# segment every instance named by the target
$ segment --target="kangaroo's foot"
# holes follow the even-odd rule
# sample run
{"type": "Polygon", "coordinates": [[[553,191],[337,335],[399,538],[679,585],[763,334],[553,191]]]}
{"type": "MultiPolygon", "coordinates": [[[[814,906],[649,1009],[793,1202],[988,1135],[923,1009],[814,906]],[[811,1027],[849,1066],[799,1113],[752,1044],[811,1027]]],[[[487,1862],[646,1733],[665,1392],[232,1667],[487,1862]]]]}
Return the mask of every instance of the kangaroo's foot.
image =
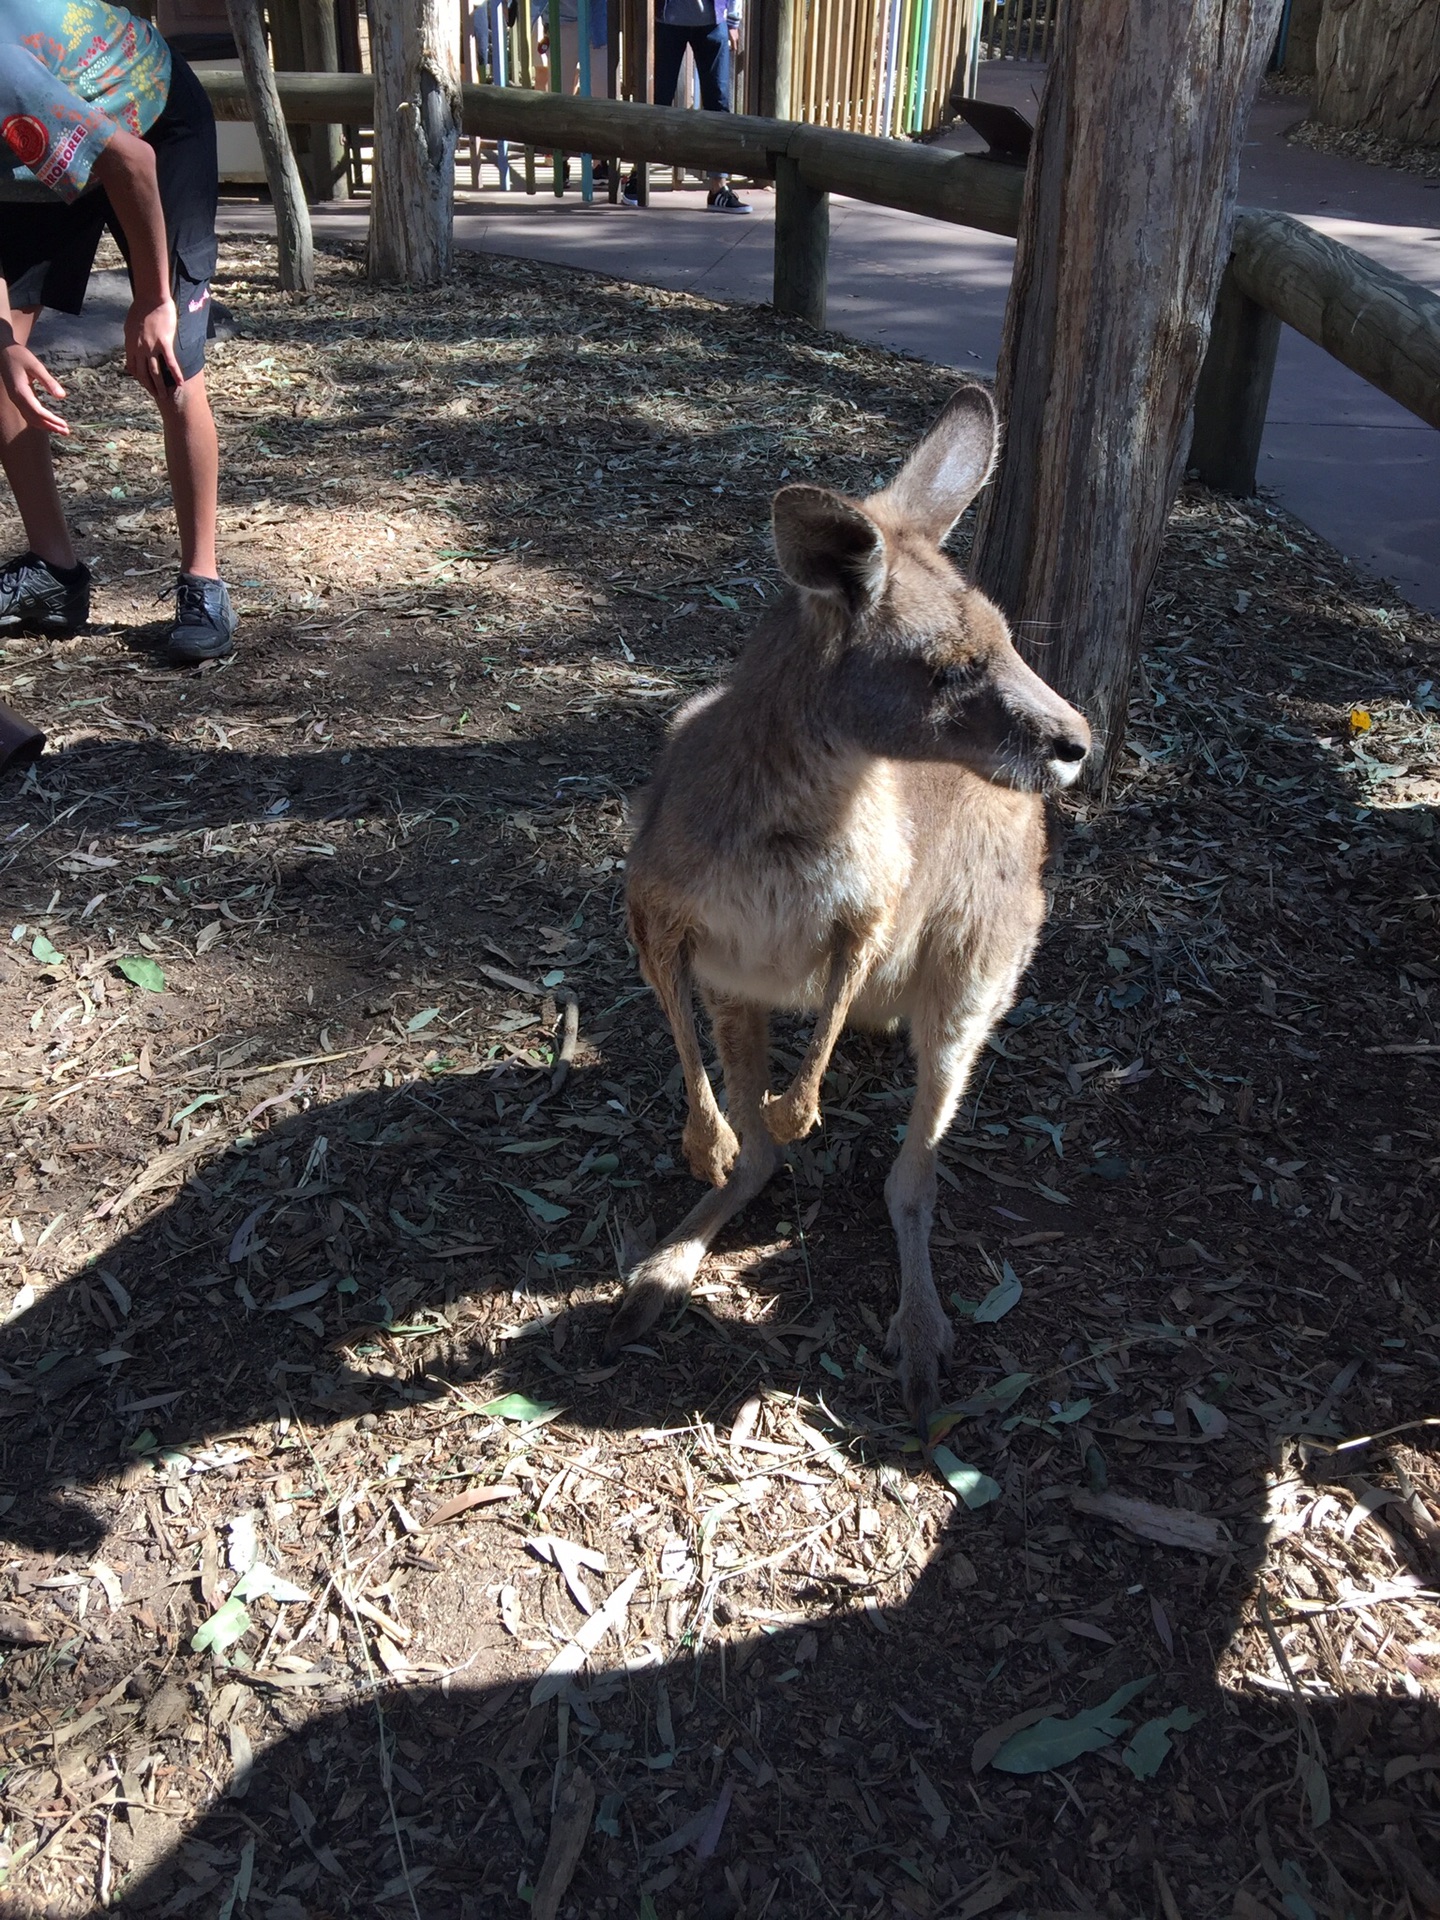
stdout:
{"type": "Polygon", "coordinates": [[[928,1440],[929,1419],[941,1405],[940,1380],[950,1370],[955,1334],[932,1289],[928,1300],[922,1296],[902,1303],[890,1322],[885,1349],[887,1358],[898,1362],[901,1391],[907,1409],[922,1440],[928,1440]]]}
{"type": "Polygon", "coordinates": [[[666,1311],[679,1306],[687,1297],[704,1249],[693,1242],[682,1242],[678,1245],[662,1246],[640,1263],[633,1271],[605,1336],[605,1352],[610,1357],[646,1333],[666,1311]]]}

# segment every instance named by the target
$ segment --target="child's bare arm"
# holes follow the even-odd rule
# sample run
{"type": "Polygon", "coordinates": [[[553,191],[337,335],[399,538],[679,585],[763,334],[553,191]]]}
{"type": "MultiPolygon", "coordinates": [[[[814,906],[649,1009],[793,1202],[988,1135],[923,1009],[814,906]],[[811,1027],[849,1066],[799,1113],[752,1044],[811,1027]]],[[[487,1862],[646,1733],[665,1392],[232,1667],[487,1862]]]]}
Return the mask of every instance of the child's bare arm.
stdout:
{"type": "Polygon", "coordinates": [[[183,386],[184,377],[173,352],[178,315],[170,291],[168,242],[156,174],[155,154],[146,141],[121,129],[113,135],[92,168],[92,178],[103,185],[128,242],[134,298],[125,325],[126,370],[159,400],[168,388],[183,386]]]}
{"type": "Polygon", "coordinates": [[[66,437],[70,431],[67,421],[37,398],[36,387],[56,398],[65,398],[65,390],[43,364],[15,334],[7,282],[0,278],[0,386],[19,412],[26,427],[36,427],[66,437]]]}

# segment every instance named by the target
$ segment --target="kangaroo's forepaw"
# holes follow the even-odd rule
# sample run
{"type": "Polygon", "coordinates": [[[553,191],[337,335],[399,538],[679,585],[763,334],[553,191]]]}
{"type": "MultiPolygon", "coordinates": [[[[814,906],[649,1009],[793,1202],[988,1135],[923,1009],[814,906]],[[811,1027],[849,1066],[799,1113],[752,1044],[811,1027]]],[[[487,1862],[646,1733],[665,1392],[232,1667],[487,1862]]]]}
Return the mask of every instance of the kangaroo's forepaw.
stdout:
{"type": "Polygon", "coordinates": [[[713,1122],[698,1121],[692,1116],[686,1125],[682,1138],[682,1149],[691,1172],[698,1179],[717,1187],[724,1185],[740,1153],[740,1144],[733,1130],[724,1118],[717,1115],[713,1122]]]}
{"type": "Polygon", "coordinates": [[[954,1331],[937,1301],[918,1307],[901,1307],[893,1317],[887,1334],[886,1357],[897,1362],[902,1398],[922,1440],[929,1440],[929,1420],[941,1404],[940,1378],[949,1371],[954,1345],[954,1331]]]}
{"type": "Polygon", "coordinates": [[[781,1095],[765,1097],[762,1110],[766,1128],[772,1139],[781,1146],[805,1137],[820,1120],[819,1103],[813,1094],[791,1088],[781,1095]]]}

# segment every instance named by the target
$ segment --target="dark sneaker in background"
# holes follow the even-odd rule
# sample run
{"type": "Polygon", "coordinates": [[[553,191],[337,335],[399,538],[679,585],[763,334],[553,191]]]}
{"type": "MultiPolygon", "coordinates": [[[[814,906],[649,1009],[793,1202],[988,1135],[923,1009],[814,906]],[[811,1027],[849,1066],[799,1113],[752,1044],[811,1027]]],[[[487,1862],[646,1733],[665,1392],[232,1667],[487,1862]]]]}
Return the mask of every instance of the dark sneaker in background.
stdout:
{"type": "Polygon", "coordinates": [[[32,633],[61,638],[71,637],[89,618],[91,574],[83,564],[70,569],[57,569],[31,551],[0,564],[0,633],[32,633]]]}
{"type": "Polygon", "coordinates": [[[226,658],[235,650],[233,636],[238,624],[224,583],[217,579],[182,573],[179,577],[176,592],[176,619],[168,637],[168,654],[172,664],[191,665],[226,658]]]}
{"type": "Polygon", "coordinates": [[[752,212],[751,205],[741,201],[728,186],[723,186],[709,193],[706,205],[708,211],[728,214],[747,215],[752,212]]]}

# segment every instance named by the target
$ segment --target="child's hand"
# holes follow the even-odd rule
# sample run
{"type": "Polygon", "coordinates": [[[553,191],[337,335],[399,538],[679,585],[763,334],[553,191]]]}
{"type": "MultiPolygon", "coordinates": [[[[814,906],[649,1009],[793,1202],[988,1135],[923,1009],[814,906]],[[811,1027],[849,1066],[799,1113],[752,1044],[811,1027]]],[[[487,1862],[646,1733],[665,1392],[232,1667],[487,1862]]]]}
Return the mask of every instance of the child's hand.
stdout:
{"type": "Polygon", "coordinates": [[[124,331],[126,370],[158,400],[185,383],[174,353],[174,346],[178,317],[175,303],[167,297],[149,309],[133,303],[127,314],[124,331]]]}
{"type": "Polygon", "coordinates": [[[54,398],[66,398],[65,389],[28,348],[12,341],[0,349],[0,383],[20,413],[27,427],[38,428],[62,436],[68,436],[71,430],[63,417],[46,406],[35,391],[37,387],[54,398]]]}

